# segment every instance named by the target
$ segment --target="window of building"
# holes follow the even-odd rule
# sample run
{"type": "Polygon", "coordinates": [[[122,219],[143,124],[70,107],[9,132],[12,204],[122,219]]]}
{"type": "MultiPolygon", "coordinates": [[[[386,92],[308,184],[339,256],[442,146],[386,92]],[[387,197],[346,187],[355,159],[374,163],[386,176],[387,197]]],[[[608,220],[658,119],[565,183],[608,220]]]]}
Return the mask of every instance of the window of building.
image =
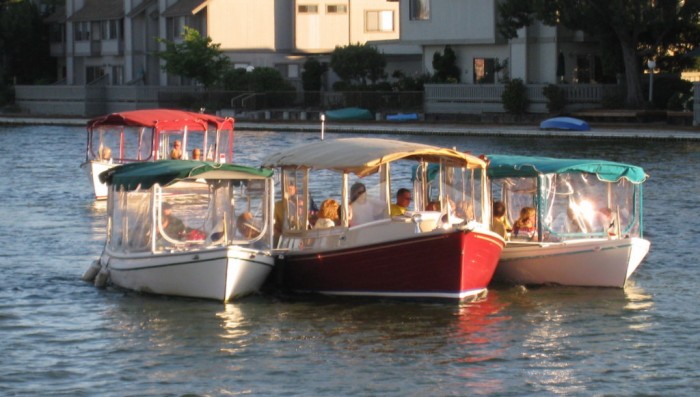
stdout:
{"type": "Polygon", "coordinates": [[[473,78],[475,83],[480,84],[495,84],[495,67],[498,59],[492,58],[474,58],[474,62],[473,67],[474,73],[473,78]]]}
{"type": "Polygon", "coordinates": [[[100,22],[101,38],[103,40],[115,40],[121,37],[121,32],[119,20],[106,20],[100,22]]]}
{"type": "Polygon", "coordinates": [[[327,5],[326,8],[326,13],[329,14],[346,14],[347,12],[347,6],[345,5],[327,5]]]}
{"type": "Polygon", "coordinates": [[[86,69],[86,83],[89,84],[102,77],[105,75],[104,69],[100,66],[87,66],[86,69]]]}
{"type": "Polygon", "coordinates": [[[299,78],[299,64],[289,64],[288,67],[288,73],[287,77],[290,79],[295,79],[299,78]]]}
{"type": "Polygon", "coordinates": [[[187,18],[184,16],[175,16],[177,17],[168,18],[166,22],[167,26],[167,32],[168,40],[172,40],[181,39],[184,33],[184,29],[188,22],[187,18]]]}
{"type": "Polygon", "coordinates": [[[318,12],[318,5],[298,5],[297,11],[301,14],[303,13],[310,14],[317,14],[318,12]]]}
{"type": "Polygon", "coordinates": [[[61,24],[58,24],[54,23],[49,26],[49,34],[50,42],[53,43],[63,43],[64,41],[64,33],[65,25],[61,24]]]}
{"type": "Polygon", "coordinates": [[[410,0],[409,4],[410,20],[430,20],[430,0],[410,0]]]}
{"type": "Polygon", "coordinates": [[[394,18],[393,11],[389,10],[383,11],[367,11],[365,15],[365,28],[367,32],[394,32],[394,18]]]}
{"type": "Polygon", "coordinates": [[[111,84],[114,85],[123,85],[124,83],[123,65],[116,65],[111,67],[111,84]]]}
{"type": "Polygon", "coordinates": [[[90,24],[87,20],[82,22],[78,22],[74,24],[74,35],[75,41],[90,41],[90,24]]]}

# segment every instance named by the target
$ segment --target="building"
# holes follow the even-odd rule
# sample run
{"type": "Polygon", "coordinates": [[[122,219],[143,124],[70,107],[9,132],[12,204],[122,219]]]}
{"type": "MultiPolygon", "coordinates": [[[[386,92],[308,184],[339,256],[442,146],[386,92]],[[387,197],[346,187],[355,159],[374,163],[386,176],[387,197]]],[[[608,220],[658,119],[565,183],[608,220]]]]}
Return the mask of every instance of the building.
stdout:
{"type": "Polygon", "coordinates": [[[66,0],[47,21],[51,26],[51,52],[60,61],[56,79],[68,85],[102,84],[107,85],[128,85],[137,84],[163,86],[188,85],[194,83],[175,76],[168,76],[163,70],[156,52],[166,48],[154,38],[161,38],[171,41],[180,40],[185,26],[197,29],[204,36],[210,36],[236,67],[275,67],[289,80],[298,80],[303,63],[308,56],[327,56],[335,47],[375,40],[396,40],[399,36],[398,3],[383,0],[116,0],[66,0]]]}
{"type": "Polygon", "coordinates": [[[396,56],[403,53],[404,57],[417,57],[421,59],[420,69],[429,73],[434,72],[432,62],[435,52],[443,53],[447,44],[456,52],[458,65],[461,70],[460,82],[468,84],[495,84],[507,77],[521,79],[528,84],[553,83],[588,83],[601,82],[602,74],[596,44],[581,32],[572,32],[560,27],[551,27],[538,23],[519,30],[517,38],[508,40],[498,33],[497,0],[462,1],[458,0],[409,0],[400,2],[400,39],[393,43],[377,43],[384,52],[396,56]]]}

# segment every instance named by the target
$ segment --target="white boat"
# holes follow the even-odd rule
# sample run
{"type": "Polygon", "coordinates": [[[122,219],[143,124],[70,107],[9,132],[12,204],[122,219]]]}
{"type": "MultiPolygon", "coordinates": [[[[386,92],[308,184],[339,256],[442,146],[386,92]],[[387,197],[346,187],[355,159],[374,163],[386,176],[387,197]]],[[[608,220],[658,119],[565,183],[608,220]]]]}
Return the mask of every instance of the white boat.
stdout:
{"type": "Polygon", "coordinates": [[[532,207],[536,215],[535,234],[531,235],[511,231],[494,276],[494,281],[530,285],[549,285],[608,287],[623,287],[648,253],[651,243],[643,237],[642,186],[647,176],[641,167],[611,161],[500,155],[488,155],[488,174],[491,181],[494,200],[500,200],[505,204],[507,225],[514,226],[522,207],[532,207]]]}
{"type": "MultiPolygon", "coordinates": [[[[457,300],[478,298],[485,294],[505,242],[501,237],[489,230],[490,208],[484,161],[474,156],[453,150],[422,144],[375,138],[347,138],[320,141],[292,148],[272,155],[263,161],[263,166],[279,168],[284,195],[279,202],[279,239],[277,250],[281,253],[274,272],[279,287],[292,291],[339,295],[405,298],[431,298],[457,300]],[[336,200],[339,205],[341,216],[325,228],[311,227],[308,202],[325,202],[320,197],[336,200]],[[391,216],[390,205],[401,187],[412,190],[413,205],[400,215],[391,216]],[[436,166],[433,173],[440,182],[434,189],[426,182],[429,164],[436,166]]],[[[331,216],[338,213],[337,209],[329,212],[331,216]]]]}
{"type": "Polygon", "coordinates": [[[271,251],[274,189],[272,170],[251,168],[237,165],[185,160],[163,160],[155,162],[133,163],[113,168],[99,176],[109,187],[107,205],[108,219],[106,243],[100,258],[93,263],[82,278],[102,288],[109,282],[118,287],[149,293],[188,297],[213,299],[226,302],[258,291],[275,264],[271,251]]]}
{"type": "Polygon", "coordinates": [[[87,124],[87,139],[85,159],[81,166],[88,175],[96,199],[102,200],[107,197],[107,186],[99,180],[99,175],[106,170],[121,164],[137,162],[149,162],[170,158],[171,152],[176,141],[180,145],[181,159],[192,159],[192,152],[196,147],[202,155],[201,160],[222,162],[233,162],[233,118],[222,118],[206,114],[166,109],[146,109],[113,113],[92,119],[87,124]]]}

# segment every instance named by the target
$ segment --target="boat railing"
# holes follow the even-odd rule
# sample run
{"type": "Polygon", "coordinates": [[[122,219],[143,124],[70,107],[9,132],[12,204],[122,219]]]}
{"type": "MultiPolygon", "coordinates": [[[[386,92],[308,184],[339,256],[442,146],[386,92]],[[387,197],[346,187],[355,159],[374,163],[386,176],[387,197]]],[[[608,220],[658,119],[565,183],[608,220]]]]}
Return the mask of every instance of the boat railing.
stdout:
{"type": "Polygon", "coordinates": [[[301,230],[293,230],[285,231],[280,240],[277,249],[290,250],[332,249],[338,247],[343,235],[347,232],[347,228],[343,227],[334,227],[332,228],[301,230]]]}
{"type": "Polygon", "coordinates": [[[438,230],[437,223],[437,217],[431,211],[424,214],[410,214],[413,216],[401,216],[381,219],[349,227],[336,227],[324,229],[294,230],[286,230],[281,237],[276,250],[304,251],[313,250],[327,250],[373,244],[379,242],[397,240],[409,238],[419,234],[438,230]]]}

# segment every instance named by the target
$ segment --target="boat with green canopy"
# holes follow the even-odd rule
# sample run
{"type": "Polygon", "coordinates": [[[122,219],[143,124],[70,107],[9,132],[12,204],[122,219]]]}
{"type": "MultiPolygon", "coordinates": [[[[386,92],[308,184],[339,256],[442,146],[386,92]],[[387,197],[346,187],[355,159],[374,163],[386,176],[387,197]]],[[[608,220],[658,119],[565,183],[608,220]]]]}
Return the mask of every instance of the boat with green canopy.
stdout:
{"type": "Polygon", "coordinates": [[[100,180],[109,187],[107,204],[108,220],[105,246],[101,255],[84,274],[83,279],[101,287],[109,283],[126,289],[157,294],[214,299],[225,302],[256,292],[261,287],[274,265],[272,246],[274,184],[272,178],[273,170],[238,165],[188,160],[161,160],[153,162],[131,163],[112,168],[100,174],[100,180]]]}
{"type": "Polygon", "coordinates": [[[643,185],[648,176],[640,166],[602,160],[556,158],[492,154],[487,156],[488,165],[487,170],[494,202],[500,201],[505,209],[503,217],[492,221],[493,229],[503,229],[507,241],[494,276],[494,281],[528,285],[545,284],[576,286],[623,287],[649,251],[650,242],[643,237],[643,185]],[[528,220],[528,213],[534,215],[528,220]]]}

